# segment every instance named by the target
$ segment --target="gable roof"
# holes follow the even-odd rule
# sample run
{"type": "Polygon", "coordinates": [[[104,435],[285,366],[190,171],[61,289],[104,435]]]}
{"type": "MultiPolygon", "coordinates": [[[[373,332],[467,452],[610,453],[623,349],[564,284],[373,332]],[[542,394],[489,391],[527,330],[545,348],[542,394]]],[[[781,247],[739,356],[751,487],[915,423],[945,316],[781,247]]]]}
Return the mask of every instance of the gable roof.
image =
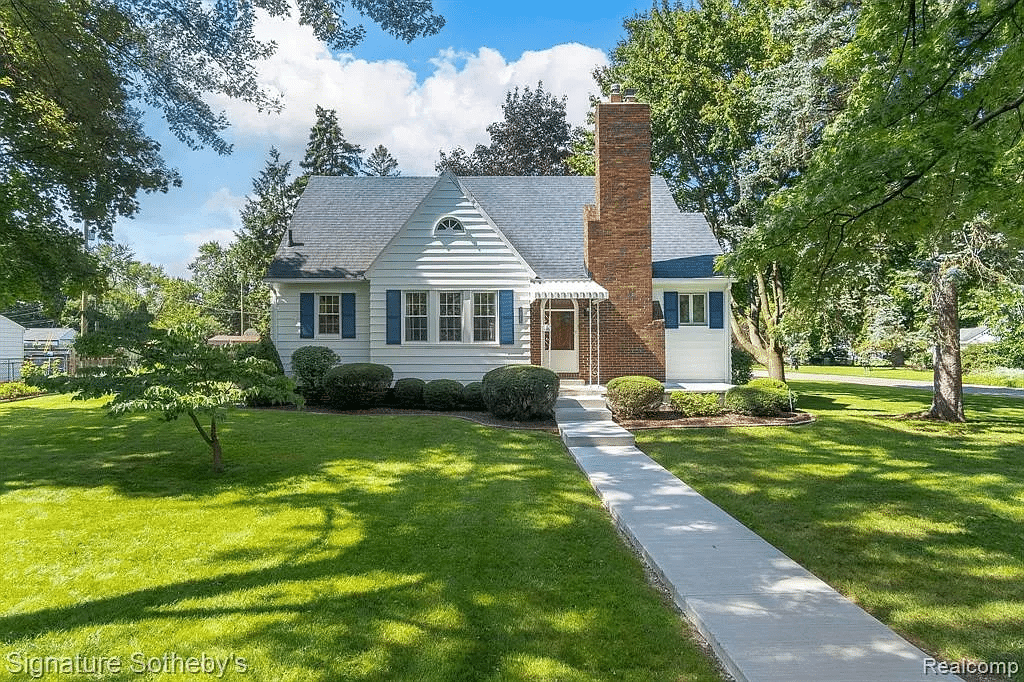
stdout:
{"type": "MultiPolygon", "coordinates": [[[[379,253],[399,231],[433,187],[441,180],[435,177],[312,177],[290,221],[291,245],[287,234],[267,272],[267,279],[319,278],[360,279],[379,253]]],[[[534,271],[543,279],[589,279],[583,264],[583,206],[594,203],[594,177],[588,176],[493,177],[460,177],[458,181],[534,271]]],[[[703,215],[679,212],[663,177],[652,176],[652,250],[655,277],[700,277],[713,275],[710,268],[714,258],[722,252],[703,215]]]]}

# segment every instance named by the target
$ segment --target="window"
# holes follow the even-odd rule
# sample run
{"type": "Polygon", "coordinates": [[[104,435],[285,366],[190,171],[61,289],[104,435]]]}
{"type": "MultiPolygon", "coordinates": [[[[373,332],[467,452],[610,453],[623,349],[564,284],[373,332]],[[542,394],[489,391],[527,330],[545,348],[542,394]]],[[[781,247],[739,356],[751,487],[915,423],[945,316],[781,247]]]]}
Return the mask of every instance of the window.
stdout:
{"type": "Polygon", "coordinates": [[[434,235],[439,236],[443,236],[457,234],[465,234],[465,228],[459,220],[451,217],[444,217],[435,226],[434,231],[434,235]]]}
{"type": "Polygon", "coordinates": [[[698,294],[691,294],[679,293],[679,325],[687,325],[694,326],[707,324],[706,301],[706,295],[702,293],[698,294]]]}
{"type": "Polygon", "coordinates": [[[457,342],[462,340],[462,292],[439,292],[439,342],[457,342]]]}
{"type": "Polygon", "coordinates": [[[427,292],[421,291],[417,292],[405,292],[405,341],[427,341],[428,319],[427,292]]]}
{"type": "Polygon", "coordinates": [[[319,334],[332,335],[340,334],[340,295],[320,295],[319,302],[318,329],[319,334]]]}
{"type": "Polygon", "coordinates": [[[497,313],[496,296],[494,292],[473,293],[473,342],[492,342],[496,340],[496,321],[497,313]]]}

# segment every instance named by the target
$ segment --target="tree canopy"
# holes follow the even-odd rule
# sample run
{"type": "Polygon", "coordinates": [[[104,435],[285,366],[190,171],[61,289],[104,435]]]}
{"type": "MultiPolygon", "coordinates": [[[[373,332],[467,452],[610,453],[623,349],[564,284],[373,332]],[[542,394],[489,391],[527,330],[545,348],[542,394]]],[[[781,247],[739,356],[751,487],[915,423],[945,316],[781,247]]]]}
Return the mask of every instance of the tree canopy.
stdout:
{"type": "Polygon", "coordinates": [[[477,145],[471,154],[459,146],[447,153],[442,150],[435,166],[437,172],[449,171],[462,176],[482,175],[505,176],[566,175],[572,173],[567,161],[573,152],[572,144],[576,133],[566,119],[566,97],[559,98],[544,90],[543,84],[539,82],[535,91],[526,86],[522,92],[517,88],[507,93],[503,109],[504,119],[490,124],[487,128],[491,141],[490,145],[477,145]]]}
{"type": "Polygon", "coordinates": [[[297,0],[296,4],[271,0],[208,3],[201,0],[1,0],[0,5],[0,98],[4,103],[0,131],[0,307],[16,299],[52,299],[57,288],[79,285],[94,274],[94,262],[82,251],[84,222],[101,237],[108,238],[115,219],[136,214],[138,193],[165,191],[181,182],[176,172],[166,167],[157,143],[144,131],[142,112],[145,107],[161,112],[170,130],[186,144],[229,153],[230,147],[221,135],[229,122],[208,105],[208,95],[218,94],[252,103],[269,112],[281,104],[258,84],[258,62],[272,54],[276,46],[254,37],[257,12],[283,17],[297,11],[298,18],[334,49],[351,49],[364,35],[363,27],[349,23],[353,9],[404,41],[435,33],[444,25],[428,0],[359,0],[349,5],[342,0],[297,0]]]}

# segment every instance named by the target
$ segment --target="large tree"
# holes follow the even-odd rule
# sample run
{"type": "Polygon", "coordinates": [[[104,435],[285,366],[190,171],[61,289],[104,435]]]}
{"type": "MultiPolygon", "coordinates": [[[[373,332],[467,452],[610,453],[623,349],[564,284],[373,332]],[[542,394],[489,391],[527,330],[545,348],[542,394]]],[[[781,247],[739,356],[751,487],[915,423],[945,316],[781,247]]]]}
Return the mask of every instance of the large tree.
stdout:
{"type": "Polygon", "coordinates": [[[981,220],[987,232],[1020,239],[1024,222],[1024,197],[1019,188],[1024,175],[1024,83],[1024,1],[1005,0],[977,3],[960,0],[926,3],[867,0],[862,4],[855,39],[829,61],[837,79],[854,83],[845,110],[826,130],[821,147],[795,187],[775,197],[773,218],[750,248],[792,260],[796,287],[826,295],[859,275],[860,271],[894,243],[917,245],[926,257],[921,264],[930,279],[935,352],[933,418],[956,421],[964,420],[957,315],[958,288],[974,255],[964,236],[981,220]]]}
{"type": "Polygon", "coordinates": [[[316,119],[310,131],[304,157],[300,165],[306,176],[318,175],[325,176],[357,176],[362,164],[361,155],[364,151],[362,147],[347,141],[339,123],[336,110],[323,108],[317,105],[315,110],[316,119]]]}
{"type": "MultiPolygon", "coordinates": [[[[757,76],[780,60],[782,54],[771,33],[766,3],[753,0],[736,3],[729,0],[710,0],[692,8],[664,3],[625,22],[626,36],[613,51],[610,66],[594,73],[603,90],[618,82],[636,89],[638,98],[650,104],[652,113],[652,166],[668,180],[682,209],[704,213],[722,245],[732,251],[753,226],[753,210],[735,211],[741,203],[740,173],[745,155],[756,145],[759,133],[758,103],[753,94],[757,76]]],[[[784,378],[782,320],[785,307],[783,269],[777,261],[760,260],[734,288],[732,315],[734,338],[767,367],[772,377],[784,378]]]]}
{"type": "Polygon", "coordinates": [[[439,172],[449,171],[462,176],[480,175],[507,176],[568,175],[571,171],[567,162],[573,151],[574,129],[566,120],[566,97],[558,97],[544,90],[543,83],[539,82],[534,91],[527,86],[520,92],[518,87],[507,93],[503,109],[504,119],[489,125],[486,129],[490,137],[490,145],[477,145],[471,154],[459,146],[447,153],[442,150],[435,169],[439,172]]]}
{"type": "MultiPolygon", "coordinates": [[[[180,182],[176,173],[166,167],[158,146],[143,129],[142,108],[159,110],[175,136],[193,147],[209,146],[224,154],[231,150],[221,134],[229,122],[209,107],[208,95],[218,94],[250,102],[267,111],[281,104],[258,84],[258,64],[277,47],[254,37],[257,11],[278,17],[294,12],[334,49],[349,49],[363,37],[363,27],[351,24],[344,0],[259,0],[209,3],[198,0],[0,0],[0,98],[4,103],[0,124],[0,306],[16,298],[55,298],[54,290],[83,282],[95,274],[93,260],[81,251],[84,222],[101,237],[108,237],[115,219],[136,213],[138,192],[165,191],[180,182]]],[[[431,0],[359,0],[350,6],[397,37],[407,40],[438,32],[444,20],[433,13],[431,0]]]]}

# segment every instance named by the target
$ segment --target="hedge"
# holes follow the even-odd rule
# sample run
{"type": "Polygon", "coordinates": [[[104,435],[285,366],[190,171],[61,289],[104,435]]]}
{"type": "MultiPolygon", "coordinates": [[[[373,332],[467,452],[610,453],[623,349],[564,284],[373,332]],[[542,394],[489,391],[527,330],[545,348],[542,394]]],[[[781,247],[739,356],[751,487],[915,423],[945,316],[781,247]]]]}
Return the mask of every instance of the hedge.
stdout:
{"type": "Polygon", "coordinates": [[[720,395],[716,393],[696,393],[684,391],[675,391],[670,394],[670,405],[684,417],[704,417],[720,415],[723,411],[720,395]]]}
{"type": "Polygon", "coordinates": [[[496,417],[520,421],[546,419],[553,416],[559,389],[559,380],[557,374],[548,369],[532,365],[507,365],[490,371],[483,378],[483,397],[488,410],[496,417]]]}
{"type": "Polygon", "coordinates": [[[438,379],[427,382],[423,390],[423,401],[426,408],[437,411],[448,411],[457,409],[461,402],[463,387],[460,382],[450,379],[438,379]]]}
{"type": "Polygon", "coordinates": [[[296,378],[299,392],[311,403],[320,403],[325,401],[324,386],[324,379],[328,371],[337,364],[339,359],[336,353],[329,348],[318,346],[304,346],[293,351],[291,359],[292,370],[296,378]]]}
{"type": "Polygon", "coordinates": [[[644,376],[624,376],[610,380],[607,385],[607,402],[614,416],[624,418],[642,418],[655,412],[661,407],[664,397],[664,387],[661,382],[653,378],[644,376]]]}
{"type": "Polygon", "coordinates": [[[427,384],[423,379],[409,377],[397,380],[390,392],[391,400],[396,406],[406,408],[418,408],[423,407],[424,388],[427,384]]]}
{"type": "Polygon", "coordinates": [[[731,411],[744,415],[770,417],[777,416],[790,408],[789,391],[774,388],[751,386],[744,386],[734,387],[727,392],[725,398],[725,407],[731,411]]]}
{"type": "Polygon", "coordinates": [[[328,405],[341,409],[372,407],[383,403],[393,378],[393,372],[389,366],[371,363],[351,363],[331,368],[324,377],[324,390],[328,405]]]}

